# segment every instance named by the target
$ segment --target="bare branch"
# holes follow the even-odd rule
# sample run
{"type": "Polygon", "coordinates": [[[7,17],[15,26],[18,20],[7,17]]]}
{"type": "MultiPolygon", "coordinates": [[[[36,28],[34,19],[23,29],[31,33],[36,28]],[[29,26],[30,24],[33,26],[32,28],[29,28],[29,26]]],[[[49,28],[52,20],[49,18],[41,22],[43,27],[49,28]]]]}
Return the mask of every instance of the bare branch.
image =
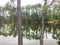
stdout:
{"type": "Polygon", "coordinates": [[[13,3],[17,0],[10,0],[11,5],[16,8],[17,7],[15,3],[13,3]]]}
{"type": "Polygon", "coordinates": [[[48,5],[48,7],[51,6],[54,2],[54,0],[48,5]]]}

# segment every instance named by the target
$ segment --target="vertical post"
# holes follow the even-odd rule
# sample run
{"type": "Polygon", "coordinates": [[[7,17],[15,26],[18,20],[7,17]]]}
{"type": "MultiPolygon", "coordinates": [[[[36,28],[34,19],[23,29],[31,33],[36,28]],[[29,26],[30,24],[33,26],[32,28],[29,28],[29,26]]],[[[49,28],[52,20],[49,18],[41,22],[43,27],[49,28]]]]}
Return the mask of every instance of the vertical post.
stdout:
{"type": "Polygon", "coordinates": [[[21,27],[22,29],[22,25],[20,24],[22,24],[21,19],[21,0],[17,0],[17,23],[18,35],[18,45],[23,45],[23,34],[22,36],[23,33],[21,27]]]}
{"type": "MultiPolygon", "coordinates": [[[[43,9],[42,14],[42,23],[41,21],[42,25],[40,33],[40,45],[44,45],[43,38],[44,40],[44,16],[46,15],[47,11],[46,9],[43,9]]],[[[43,4],[46,5],[47,4],[47,0],[44,0],[45,3],[43,4]]]]}

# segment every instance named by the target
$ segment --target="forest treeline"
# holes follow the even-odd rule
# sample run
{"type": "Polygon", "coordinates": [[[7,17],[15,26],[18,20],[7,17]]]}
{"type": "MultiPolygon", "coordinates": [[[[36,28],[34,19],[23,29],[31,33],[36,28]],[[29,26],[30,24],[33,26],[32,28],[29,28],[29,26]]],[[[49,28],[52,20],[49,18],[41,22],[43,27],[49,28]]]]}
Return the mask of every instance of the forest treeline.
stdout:
{"type": "MultiPolygon", "coordinates": [[[[44,12],[43,9],[47,9],[47,13],[48,14],[44,15],[44,19],[45,17],[44,22],[45,24],[44,29],[44,33],[51,33],[53,37],[53,38],[57,39],[60,39],[60,34],[59,36],[60,32],[60,4],[53,4],[51,7],[47,8],[48,6],[49,5],[42,6],[44,5],[38,4],[34,5],[29,5],[21,7],[21,15],[22,19],[21,17],[22,21],[22,24],[23,36],[28,39],[39,39],[40,37],[40,31],[41,27],[42,23],[41,25],[42,13],[44,12]],[[57,34],[57,32],[58,32],[58,33],[57,34]],[[57,38],[57,37],[58,37],[59,38],[57,38]]],[[[6,36],[10,35],[8,36],[12,36],[12,34],[15,38],[17,35],[17,8],[13,6],[9,3],[7,3],[4,7],[0,7],[0,35],[6,36]]]]}

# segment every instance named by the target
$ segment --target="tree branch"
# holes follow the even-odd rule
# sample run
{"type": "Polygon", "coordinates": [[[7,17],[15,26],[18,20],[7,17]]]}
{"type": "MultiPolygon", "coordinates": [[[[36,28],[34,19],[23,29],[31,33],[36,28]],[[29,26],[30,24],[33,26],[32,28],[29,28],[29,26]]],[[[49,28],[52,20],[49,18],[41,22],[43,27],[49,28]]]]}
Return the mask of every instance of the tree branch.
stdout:
{"type": "Polygon", "coordinates": [[[51,6],[54,2],[54,0],[48,5],[48,7],[51,6]]]}

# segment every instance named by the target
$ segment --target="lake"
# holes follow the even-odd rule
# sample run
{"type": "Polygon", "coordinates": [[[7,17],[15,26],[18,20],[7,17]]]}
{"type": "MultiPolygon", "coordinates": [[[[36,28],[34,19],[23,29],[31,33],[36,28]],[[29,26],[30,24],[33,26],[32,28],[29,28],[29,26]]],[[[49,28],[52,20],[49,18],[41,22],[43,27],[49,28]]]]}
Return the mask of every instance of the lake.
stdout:
{"type": "MultiPolygon", "coordinates": [[[[0,36],[0,45],[18,45],[18,37],[7,36],[9,37],[0,36]]],[[[51,35],[51,33],[49,36],[49,33],[47,37],[49,38],[46,38],[45,36],[44,41],[44,45],[58,45],[57,40],[53,39],[51,35]]],[[[39,45],[39,40],[29,40],[25,38],[23,40],[23,45],[39,45]]]]}

